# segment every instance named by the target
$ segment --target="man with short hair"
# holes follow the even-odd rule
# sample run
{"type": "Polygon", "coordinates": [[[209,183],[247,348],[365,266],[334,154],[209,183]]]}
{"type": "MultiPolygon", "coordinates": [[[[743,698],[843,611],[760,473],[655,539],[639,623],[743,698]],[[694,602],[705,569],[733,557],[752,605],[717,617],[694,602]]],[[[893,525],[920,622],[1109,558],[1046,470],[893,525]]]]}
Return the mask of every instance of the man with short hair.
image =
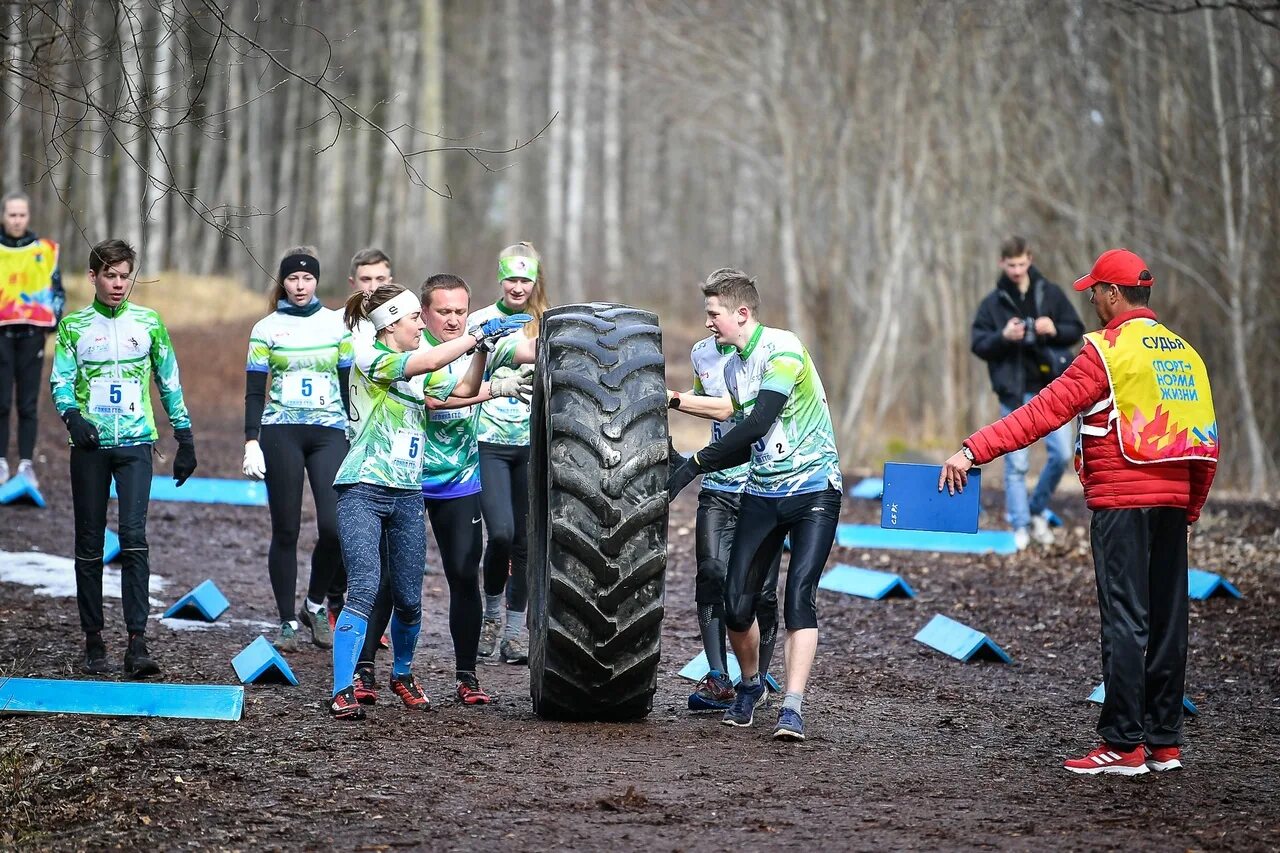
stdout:
{"type": "Polygon", "coordinates": [[[1155,280],[1142,258],[1125,249],[1113,249],[1100,255],[1089,274],[1075,281],[1076,291],[1088,291],[1103,330],[1086,335],[1087,344],[1062,375],[1021,408],[972,434],[945,464],[938,487],[953,492],[964,487],[969,469],[1031,444],[1083,414],[1078,465],[1088,507],[1093,511],[1091,538],[1100,611],[1104,698],[1097,729],[1104,743],[1083,757],[1066,760],[1064,768],[1074,773],[1135,775],[1180,768],[1188,629],[1188,527],[1198,519],[1214,478],[1219,450],[1217,427],[1208,376],[1202,359],[1186,341],[1161,324],[1147,306],[1155,280]]]}
{"type": "Polygon", "coordinates": [[[10,477],[8,461],[10,411],[16,392],[19,460],[16,473],[27,478],[33,486],[38,485],[33,463],[37,432],[39,390],[46,338],[61,319],[65,297],[58,266],[59,246],[54,241],[38,237],[30,228],[30,199],[24,192],[10,192],[0,199],[2,226],[0,233],[0,484],[10,477]]]}
{"type": "Polygon", "coordinates": [[[712,415],[719,420],[735,419],[734,428],[692,456],[674,461],[667,487],[672,498],[700,474],[750,463],[726,574],[725,617],[729,638],[742,673],[734,701],[724,715],[724,724],[747,727],[766,694],[759,666],[761,628],[757,619],[770,566],[789,535],[791,554],[785,592],[785,697],[773,735],[776,739],[804,740],[802,701],[818,641],[816,601],[817,585],[833,544],[840,513],[842,481],[832,422],[822,382],[806,349],[792,332],[763,326],[756,318],[759,302],[755,281],[739,270],[722,267],[711,274],[703,286],[707,327],[718,344],[734,348],[723,370],[729,403],[712,415]]]}
{"type": "MultiPolygon", "coordinates": [[[[1065,369],[1084,333],[1083,321],[1060,287],[1046,279],[1032,263],[1032,255],[1026,239],[1015,235],[1001,244],[1000,275],[995,289],[980,304],[971,327],[971,352],[986,361],[992,387],[998,398],[1002,417],[1025,403],[1065,369]]],[[[1032,540],[1043,546],[1055,542],[1049,526],[1049,502],[1065,471],[1072,452],[1072,427],[1068,424],[1044,438],[1048,457],[1033,493],[1028,494],[1026,483],[1030,453],[1024,449],[1007,455],[1005,462],[1005,489],[1006,519],[1015,530],[1015,541],[1019,550],[1025,549],[1032,540]]]]}
{"type": "Polygon", "coordinates": [[[350,263],[349,284],[352,290],[359,290],[367,294],[379,286],[393,282],[391,258],[382,250],[373,246],[356,252],[350,263]]]}
{"type": "Polygon", "coordinates": [[[123,665],[127,677],[141,679],[161,671],[149,652],[144,638],[149,613],[149,558],[146,523],[153,469],[152,456],[157,433],[149,396],[153,377],[179,446],[172,469],[176,485],[181,486],[196,470],[194,439],[179,379],[178,364],[164,323],[156,312],[129,302],[136,252],[121,239],[100,242],[89,252],[88,277],[95,293],[92,304],[60,321],[50,383],[55,407],[67,427],[71,439],[70,470],[75,528],[75,570],[80,623],[86,637],[84,672],[100,675],[111,671],[101,633],[104,627],[102,585],[104,539],[110,486],[114,479],[118,496],[122,603],[129,637],[123,665]]]}

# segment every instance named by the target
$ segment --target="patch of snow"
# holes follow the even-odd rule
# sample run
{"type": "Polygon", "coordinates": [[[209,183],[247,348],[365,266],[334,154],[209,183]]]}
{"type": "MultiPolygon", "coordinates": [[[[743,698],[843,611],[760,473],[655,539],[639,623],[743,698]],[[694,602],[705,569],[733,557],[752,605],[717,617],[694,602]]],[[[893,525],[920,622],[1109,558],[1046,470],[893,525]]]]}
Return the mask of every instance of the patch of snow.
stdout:
{"type": "MultiPolygon", "coordinates": [[[[55,597],[75,597],[76,591],[74,559],[34,551],[22,553],[0,551],[0,581],[32,587],[34,594],[55,597]]],[[[103,576],[103,597],[121,598],[121,577],[119,567],[105,566],[103,576]]],[[[167,585],[167,580],[152,571],[149,581],[149,593],[161,593],[167,585]]],[[[151,597],[150,604],[156,607],[163,606],[163,602],[151,597]]]]}

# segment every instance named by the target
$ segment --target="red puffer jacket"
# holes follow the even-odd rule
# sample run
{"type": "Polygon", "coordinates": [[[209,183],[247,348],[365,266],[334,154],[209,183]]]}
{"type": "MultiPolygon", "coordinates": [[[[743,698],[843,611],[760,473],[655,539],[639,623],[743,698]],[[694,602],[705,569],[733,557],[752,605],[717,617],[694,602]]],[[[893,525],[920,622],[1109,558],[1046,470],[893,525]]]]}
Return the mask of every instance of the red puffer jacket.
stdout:
{"type": "MultiPolygon", "coordinates": [[[[1216,464],[1184,461],[1135,466],[1122,456],[1114,429],[1103,436],[1082,436],[1082,480],[1087,506],[1092,510],[1161,507],[1186,508],[1188,523],[1194,523],[1199,517],[1216,471],[1216,464]]],[[[1087,343],[1065,372],[1025,405],[970,436],[963,444],[969,448],[977,465],[984,465],[1009,452],[1029,446],[1111,396],[1109,382],[1100,354],[1087,343]]],[[[1143,307],[1117,316],[1106,326],[1113,329],[1131,319],[1156,319],[1155,313],[1143,307]]],[[[1106,427],[1112,406],[1084,418],[1087,425],[1106,427]]]]}

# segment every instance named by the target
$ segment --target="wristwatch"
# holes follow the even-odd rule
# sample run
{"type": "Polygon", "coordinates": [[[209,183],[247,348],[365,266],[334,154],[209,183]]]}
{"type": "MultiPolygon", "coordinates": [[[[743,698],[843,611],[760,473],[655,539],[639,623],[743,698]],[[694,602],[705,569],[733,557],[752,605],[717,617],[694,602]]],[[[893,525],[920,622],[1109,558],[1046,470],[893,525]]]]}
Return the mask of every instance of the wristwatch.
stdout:
{"type": "Polygon", "coordinates": [[[972,463],[976,464],[974,456],[970,448],[966,445],[962,445],[962,449],[961,451],[966,458],[972,463]]]}

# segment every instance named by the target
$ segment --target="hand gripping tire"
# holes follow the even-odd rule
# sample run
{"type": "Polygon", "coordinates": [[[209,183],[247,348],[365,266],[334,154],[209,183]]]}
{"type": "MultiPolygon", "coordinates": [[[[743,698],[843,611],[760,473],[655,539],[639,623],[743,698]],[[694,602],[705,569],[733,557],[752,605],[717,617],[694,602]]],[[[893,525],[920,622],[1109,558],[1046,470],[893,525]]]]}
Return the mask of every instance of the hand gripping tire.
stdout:
{"type": "Polygon", "coordinates": [[[535,712],[542,717],[560,719],[628,720],[643,717],[651,710],[659,665],[668,515],[666,489],[668,452],[664,362],[657,316],[625,305],[594,303],[554,308],[542,318],[531,412],[529,539],[530,687],[535,712]]]}

